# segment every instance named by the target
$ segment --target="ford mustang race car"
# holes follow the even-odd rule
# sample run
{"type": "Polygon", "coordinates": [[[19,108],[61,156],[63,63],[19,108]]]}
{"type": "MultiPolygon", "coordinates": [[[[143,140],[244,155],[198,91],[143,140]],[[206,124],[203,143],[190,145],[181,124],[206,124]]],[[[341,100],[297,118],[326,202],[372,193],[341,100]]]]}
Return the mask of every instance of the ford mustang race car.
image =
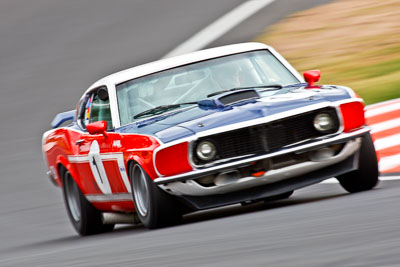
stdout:
{"type": "Polygon", "coordinates": [[[52,122],[53,129],[43,134],[43,152],[50,180],[62,189],[69,218],[79,234],[85,235],[111,231],[116,223],[139,222],[150,229],[177,223],[184,213],[238,203],[248,203],[288,197],[297,189],[335,177],[348,193],[372,189],[378,182],[377,158],[369,132],[369,127],[365,125],[363,100],[348,87],[332,85],[316,85],[320,77],[319,70],[306,71],[303,79],[289,63],[271,47],[258,43],[245,43],[199,51],[146,64],[113,74],[96,82],[83,94],[75,110],[58,114],[52,122]]]}

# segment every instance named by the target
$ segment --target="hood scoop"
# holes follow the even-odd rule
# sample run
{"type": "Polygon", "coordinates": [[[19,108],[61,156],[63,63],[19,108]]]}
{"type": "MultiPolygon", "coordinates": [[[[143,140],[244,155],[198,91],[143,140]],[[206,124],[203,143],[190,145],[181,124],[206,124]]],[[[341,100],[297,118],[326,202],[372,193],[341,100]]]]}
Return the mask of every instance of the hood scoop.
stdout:
{"type": "Polygon", "coordinates": [[[250,89],[251,90],[247,89],[243,90],[221,94],[215,96],[198,102],[198,106],[202,109],[214,109],[223,108],[230,105],[244,101],[253,100],[260,98],[260,96],[256,90],[250,89]]]}

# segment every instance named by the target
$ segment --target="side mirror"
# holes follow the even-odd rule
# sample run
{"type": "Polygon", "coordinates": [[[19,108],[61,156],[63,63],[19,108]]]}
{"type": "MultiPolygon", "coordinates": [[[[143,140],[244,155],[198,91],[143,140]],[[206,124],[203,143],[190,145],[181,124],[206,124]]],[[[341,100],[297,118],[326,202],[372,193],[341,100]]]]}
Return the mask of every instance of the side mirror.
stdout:
{"type": "Polygon", "coordinates": [[[107,136],[107,132],[106,134],[107,126],[107,122],[103,120],[104,121],[99,121],[91,123],[90,123],[87,125],[86,126],[87,131],[92,135],[99,134],[103,134],[106,138],[107,136]]]}
{"type": "Polygon", "coordinates": [[[310,70],[303,73],[305,74],[303,74],[305,81],[308,83],[308,87],[313,87],[315,82],[318,82],[320,78],[321,75],[320,70],[310,70]]]}

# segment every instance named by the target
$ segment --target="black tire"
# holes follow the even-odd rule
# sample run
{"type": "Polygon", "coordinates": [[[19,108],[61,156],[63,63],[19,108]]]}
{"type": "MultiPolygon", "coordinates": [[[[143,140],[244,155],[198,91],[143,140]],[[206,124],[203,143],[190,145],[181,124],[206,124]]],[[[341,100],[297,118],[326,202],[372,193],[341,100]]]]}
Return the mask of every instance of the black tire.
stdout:
{"type": "Polygon", "coordinates": [[[101,214],[85,197],[72,177],[68,171],[64,170],[63,175],[63,195],[65,204],[69,218],[76,231],[82,236],[97,234],[111,231],[115,228],[113,224],[102,224],[101,214]]]}
{"type": "Polygon", "coordinates": [[[182,219],[182,213],[180,209],[180,203],[170,195],[158,187],[150,178],[140,165],[136,164],[130,164],[130,176],[133,198],[138,217],[145,227],[152,229],[176,224],[182,219]]]}
{"type": "Polygon", "coordinates": [[[362,144],[359,153],[359,161],[358,170],[353,171],[336,177],[343,188],[347,191],[351,193],[363,191],[372,189],[378,184],[379,180],[379,174],[377,158],[376,153],[372,139],[369,134],[363,137],[362,144]]]}

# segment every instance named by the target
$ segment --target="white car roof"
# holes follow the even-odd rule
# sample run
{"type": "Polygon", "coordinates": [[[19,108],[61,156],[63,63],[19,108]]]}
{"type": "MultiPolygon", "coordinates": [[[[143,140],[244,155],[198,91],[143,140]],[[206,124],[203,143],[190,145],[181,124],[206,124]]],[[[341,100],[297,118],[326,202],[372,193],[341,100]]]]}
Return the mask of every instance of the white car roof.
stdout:
{"type": "Polygon", "coordinates": [[[124,70],[110,75],[103,78],[94,83],[88,90],[90,90],[99,86],[107,84],[111,84],[116,85],[125,81],[133,79],[175,67],[218,57],[239,53],[257,50],[268,49],[275,54],[276,53],[271,47],[261,43],[251,42],[249,43],[245,43],[229,45],[220,47],[203,50],[198,51],[182,55],[155,61],[124,70]]]}

